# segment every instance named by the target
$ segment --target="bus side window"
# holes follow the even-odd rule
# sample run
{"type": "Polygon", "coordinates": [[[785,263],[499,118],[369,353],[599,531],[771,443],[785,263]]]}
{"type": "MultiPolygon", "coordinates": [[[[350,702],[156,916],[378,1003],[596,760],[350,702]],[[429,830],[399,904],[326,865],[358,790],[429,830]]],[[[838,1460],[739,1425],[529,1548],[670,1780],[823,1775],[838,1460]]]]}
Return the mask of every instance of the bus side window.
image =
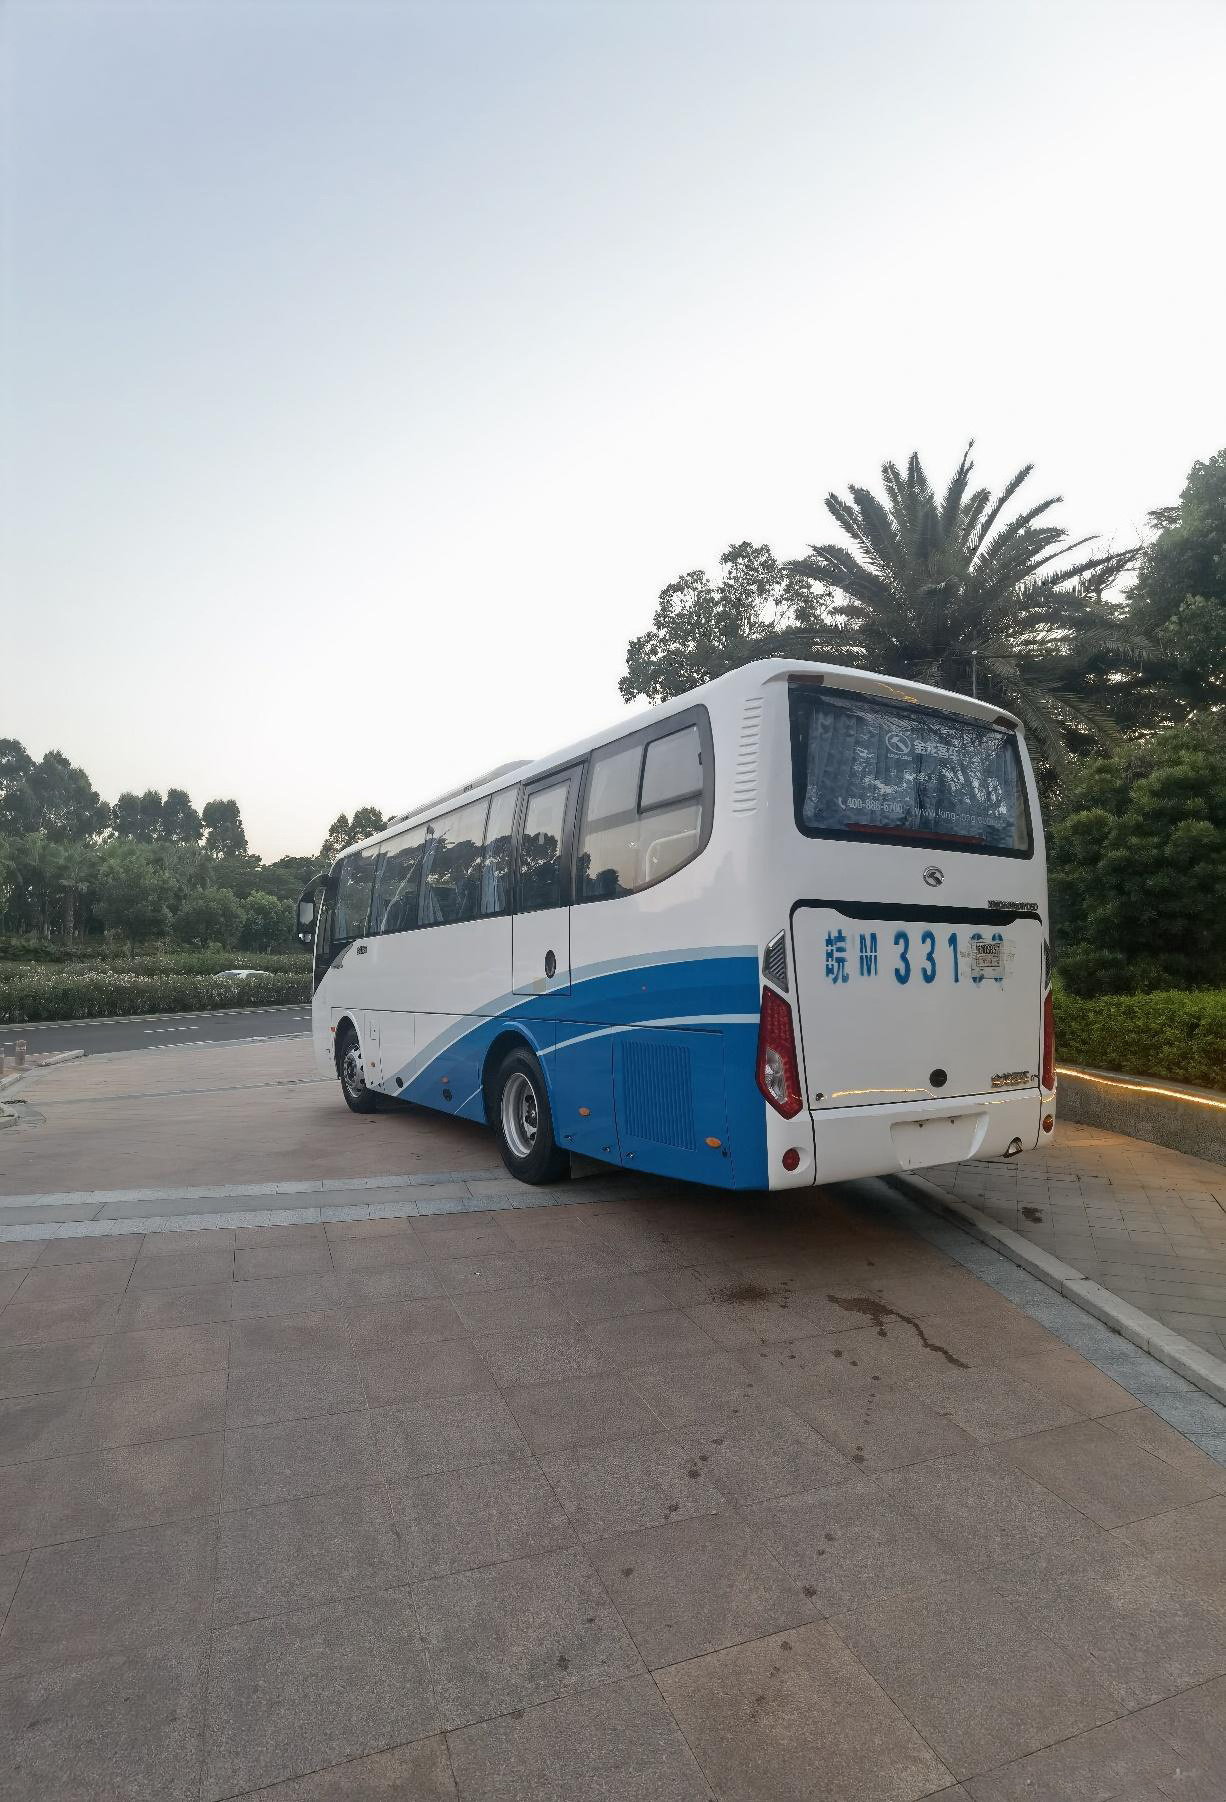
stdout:
{"type": "Polygon", "coordinates": [[[643,750],[641,742],[628,745],[615,745],[593,755],[587,795],[585,825],[579,861],[579,892],[582,899],[614,897],[631,893],[641,884],[640,874],[638,800],[643,750]]]}
{"type": "Polygon", "coordinates": [[[373,934],[395,933],[414,927],[418,917],[418,894],[425,834],[424,827],[417,827],[404,837],[384,845],[374,889],[370,929],[373,934]]]}
{"type": "Polygon", "coordinates": [[[331,944],[335,948],[367,934],[376,861],[375,851],[348,854],[340,864],[331,944]]]}
{"type": "Polygon", "coordinates": [[[690,726],[680,731],[650,741],[646,748],[640,805],[644,812],[656,807],[700,797],[703,786],[699,735],[696,727],[690,726]]]}
{"type": "Polygon", "coordinates": [[[529,794],[520,841],[518,911],[524,913],[558,907],[563,901],[562,849],[568,798],[573,777],[566,777],[552,785],[533,790],[529,794]]]}
{"type": "Polygon", "coordinates": [[[456,811],[428,829],[420,907],[420,924],[425,925],[460,922],[477,917],[479,890],[478,876],[488,803],[482,800],[456,811]]]}
{"type": "Polygon", "coordinates": [[[667,734],[610,746],[593,754],[579,861],[579,894],[583,900],[614,898],[631,894],[674,873],[697,855],[702,843],[704,785],[700,734],[696,726],[687,726],[667,734]]]}
{"type": "Polygon", "coordinates": [[[649,742],[646,747],[640,804],[643,851],[643,882],[649,885],[675,872],[696,856],[701,844],[703,779],[698,729],[692,726],[649,742]]]}
{"type": "Polygon", "coordinates": [[[336,892],[339,872],[334,868],[326,879],[319,901],[319,915],[317,925],[314,954],[314,987],[318,988],[319,984],[330,965],[337,946],[334,933],[336,892]]]}
{"type": "Polygon", "coordinates": [[[491,800],[484,838],[481,866],[480,912],[483,917],[504,914],[509,910],[510,892],[510,866],[512,831],[518,791],[510,788],[494,795],[491,800]]]}

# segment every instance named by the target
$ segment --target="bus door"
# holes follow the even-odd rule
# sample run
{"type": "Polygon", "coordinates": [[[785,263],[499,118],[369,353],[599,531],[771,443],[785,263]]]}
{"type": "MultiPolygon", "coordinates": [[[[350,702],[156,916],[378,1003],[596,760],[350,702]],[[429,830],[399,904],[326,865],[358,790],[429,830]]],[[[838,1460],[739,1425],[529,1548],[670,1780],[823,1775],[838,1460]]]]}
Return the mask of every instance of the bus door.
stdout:
{"type": "Polygon", "coordinates": [[[573,836],[579,784],[579,768],[575,767],[548,775],[525,787],[516,846],[516,873],[512,945],[512,988],[515,995],[532,996],[571,991],[570,933],[571,841],[573,836]]]}

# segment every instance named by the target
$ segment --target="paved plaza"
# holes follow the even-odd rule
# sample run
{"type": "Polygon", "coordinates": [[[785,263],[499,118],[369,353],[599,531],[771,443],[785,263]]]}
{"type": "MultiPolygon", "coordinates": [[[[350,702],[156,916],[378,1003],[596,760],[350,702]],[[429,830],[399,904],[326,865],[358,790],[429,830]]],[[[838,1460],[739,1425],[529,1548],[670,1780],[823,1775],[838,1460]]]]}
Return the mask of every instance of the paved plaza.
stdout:
{"type": "Polygon", "coordinates": [[[32,1239],[0,1245],[0,1571],[8,1613],[0,1639],[0,1796],[25,1801],[367,1798],[839,1799],[1120,1795],[1221,1797],[1226,1777],[1226,1470],[1012,1303],[854,1191],[784,1202],[637,1185],[620,1200],[275,1227],[32,1239]]]}
{"type": "Polygon", "coordinates": [[[778,1197],[724,1194],[605,1172],[542,1193],[507,1184],[483,1132],[411,1112],[357,1119],[311,1074],[301,1043],[124,1056],[39,1073],[21,1092],[31,1112],[0,1146],[0,1802],[711,1802],[1110,1802],[1218,1802],[1226,1792],[1226,1410],[981,1243],[877,1183],[778,1197]]]}

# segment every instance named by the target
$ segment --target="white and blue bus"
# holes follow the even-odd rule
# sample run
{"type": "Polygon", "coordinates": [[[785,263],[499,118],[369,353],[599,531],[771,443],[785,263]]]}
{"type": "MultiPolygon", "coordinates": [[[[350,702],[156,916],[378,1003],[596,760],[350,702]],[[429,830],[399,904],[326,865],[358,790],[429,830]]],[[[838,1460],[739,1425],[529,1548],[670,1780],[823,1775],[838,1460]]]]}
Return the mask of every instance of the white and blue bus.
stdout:
{"type": "Polygon", "coordinates": [[[299,933],[314,942],[313,1034],[318,1060],[357,1112],[397,1099],[492,1126],[510,1172],[529,1184],[558,1181],[574,1153],[628,1168],[737,1189],[790,1188],[1030,1149],[1053,1127],[1054,1081],[1045,863],[1037,790],[1018,721],[981,700],[840,667],[776,660],[753,663],[545,759],[502,767],[405,815],[343,856],[300,904],[299,933]]]}

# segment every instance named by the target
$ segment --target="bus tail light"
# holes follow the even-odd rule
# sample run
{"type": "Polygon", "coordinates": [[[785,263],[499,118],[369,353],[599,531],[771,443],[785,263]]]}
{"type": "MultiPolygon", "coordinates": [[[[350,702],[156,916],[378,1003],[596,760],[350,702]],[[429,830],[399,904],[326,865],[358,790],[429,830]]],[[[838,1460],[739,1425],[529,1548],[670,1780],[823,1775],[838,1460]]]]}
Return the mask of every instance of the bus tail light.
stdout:
{"type": "Polygon", "coordinates": [[[1044,1091],[1052,1091],[1055,1086],[1055,1055],[1053,993],[1049,987],[1044,998],[1042,1020],[1042,1043],[1041,1086],[1044,1091]]]}
{"type": "Polygon", "coordinates": [[[791,1118],[801,1111],[803,1104],[791,1007],[772,990],[763,989],[757,1059],[757,1083],[766,1100],[785,1118],[791,1118]]]}

